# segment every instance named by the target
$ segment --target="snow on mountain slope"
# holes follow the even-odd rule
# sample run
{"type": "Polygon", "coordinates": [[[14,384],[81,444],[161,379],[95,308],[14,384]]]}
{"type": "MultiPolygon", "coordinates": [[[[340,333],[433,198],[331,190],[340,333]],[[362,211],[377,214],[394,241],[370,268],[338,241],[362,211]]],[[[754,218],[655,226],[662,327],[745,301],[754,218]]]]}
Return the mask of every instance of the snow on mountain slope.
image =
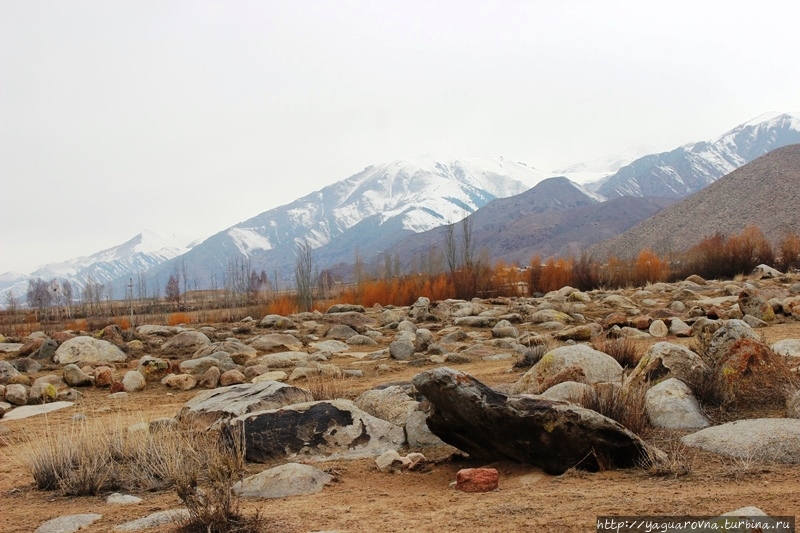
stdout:
{"type": "MultiPolygon", "coordinates": [[[[602,157],[591,161],[575,164],[565,168],[556,170],[550,174],[554,176],[564,176],[576,183],[584,185],[595,183],[606,177],[611,176],[621,168],[646,155],[656,152],[651,146],[645,145],[632,147],[617,153],[602,157]]],[[[595,190],[589,187],[585,187],[590,190],[595,190]]]]}
{"type": "MultiPolygon", "coordinates": [[[[352,258],[355,251],[351,246],[354,241],[361,252],[377,250],[411,232],[421,232],[459,220],[494,199],[516,195],[529,189],[549,176],[537,169],[499,157],[495,158],[465,158],[449,161],[427,159],[393,162],[369,166],[359,173],[285,205],[269,210],[214,235],[182,257],[201,282],[209,283],[212,276],[221,280],[231,260],[247,261],[254,270],[279,271],[285,275],[293,268],[295,248],[298,242],[306,241],[315,249],[326,248],[320,255],[320,260],[337,261],[346,256],[352,258]],[[337,238],[345,236],[341,245],[337,244],[337,238]]],[[[163,278],[172,266],[169,261],[155,269],[152,275],[163,278]]]]}
{"type": "Polygon", "coordinates": [[[635,196],[656,196],[681,198],[698,191],[747,163],[777,148],[800,142],[800,113],[769,113],[750,120],[736,127],[714,140],[687,144],[668,152],[648,155],[633,161],[602,181],[586,185],[590,189],[608,198],[630,195],[635,196]]]}
{"type": "MultiPolygon", "coordinates": [[[[163,262],[182,255],[194,245],[189,238],[145,230],[140,234],[119,245],[88,256],[84,256],[61,262],[47,264],[27,275],[19,276],[11,283],[4,283],[0,288],[0,298],[5,301],[5,296],[9,291],[21,298],[27,290],[28,280],[40,278],[47,281],[54,279],[67,280],[79,291],[90,281],[94,283],[107,284],[120,278],[136,277],[139,273],[143,273],[163,262]]],[[[0,278],[14,279],[12,274],[3,274],[0,278]]]]}
{"type": "Polygon", "coordinates": [[[460,159],[452,162],[420,161],[400,161],[367,167],[364,171],[285,206],[268,211],[228,229],[227,236],[241,243],[243,235],[249,235],[247,246],[237,246],[245,255],[254,249],[268,250],[284,245],[294,245],[296,241],[305,239],[315,248],[326,244],[338,235],[368,217],[379,214],[381,223],[401,216],[403,228],[416,232],[423,231],[459,219],[495,198],[511,196],[525,191],[546,177],[543,173],[520,164],[498,159],[460,159]]]}

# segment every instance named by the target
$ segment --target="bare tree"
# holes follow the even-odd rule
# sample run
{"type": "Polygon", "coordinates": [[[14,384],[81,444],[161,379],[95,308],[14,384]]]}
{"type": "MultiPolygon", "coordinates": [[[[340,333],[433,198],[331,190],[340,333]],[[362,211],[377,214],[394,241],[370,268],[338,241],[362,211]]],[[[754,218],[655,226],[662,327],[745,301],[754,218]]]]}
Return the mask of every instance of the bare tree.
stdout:
{"type": "Polygon", "coordinates": [[[167,282],[165,289],[165,296],[166,300],[171,302],[178,303],[180,302],[180,283],[177,275],[171,274],[167,282]]]}
{"type": "Polygon", "coordinates": [[[66,279],[61,282],[61,290],[62,296],[66,306],[66,315],[68,319],[72,318],[72,306],[74,294],[73,286],[69,280],[66,279]]]}
{"type": "Polygon", "coordinates": [[[314,253],[310,244],[306,241],[302,241],[297,244],[295,269],[294,273],[297,293],[298,305],[301,311],[311,311],[313,303],[313,292],[315,272],[314,257],[314,253]]]}
{"type": "Polygon", "coordinates": [[[445,228],[445,257],[449,271],[452,275],[457,268],[458,265],[457,246],[455,238],[455,224],[448,224],[445,228]]]}
{"type": "Polygon", "coordinates": [[[472,244],[472,230],[473,224],[471,216],[466,216],[461,221],[463,237],[463,248],[462,252],[463,256],[463,264],[466,269],[469,270],[473,267],[474,259],[474,252],[472,244]]]}

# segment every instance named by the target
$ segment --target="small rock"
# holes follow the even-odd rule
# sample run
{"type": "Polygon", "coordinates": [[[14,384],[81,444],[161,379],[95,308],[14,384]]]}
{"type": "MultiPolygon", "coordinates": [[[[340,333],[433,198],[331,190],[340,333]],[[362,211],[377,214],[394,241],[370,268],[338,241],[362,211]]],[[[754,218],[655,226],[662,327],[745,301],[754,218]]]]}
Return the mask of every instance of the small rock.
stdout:
{"type": "Polygon", "coordinates": [[[664,338],[669,334],[669,330],[666,325],[662,320],[658,319],[653,321],[650,325],[648,330],[651,335],[656,338],[664,338]]]}
{"type": "Polygon", "coordinates": [[[92,378],[82,370],[76,364],[67,364],[63,370],[63,378],[65,383],[71,387],[88,386],[92,384],[92,378]]]}
{"type": "Polygon", "coordinates": [[[243,373],[237,370],[230,370],[223,373],[220,377],[219,382],[221,386],[229,386],[244,383],[246,379],[243,373]]]}
{"type": "Polygon", "coordinates": [[[171,388],[182,390],[191,390],[197,386],[197,378],[196,378],[190,374],[171,374],[162,379],[161,383],[171,388]]]}
{"type": "Polygon", "coordinates": [[[330,484],[333,480],[332,476],[310,465],[295,463],[288,463],[262,472],[244,479],[233,486],[233,491],[242,498],[280,498],[299,495],[313,494],[322,491],[325,485],[330,484]]]}
{"type": "Polygon", "coordinates": [[[144,390],[146,386],[146,379],[139,371],[131,370],[126,373],[122,380],[123,389],[127,392],[136,392],[144,390]]]}
{"type": "Polygon", "coordinates": [[[219,385],[220,381],[221,373],[219,367],[215,366],[210,366],[206,371],[201,378],[198,384],[202,388],[211,389],[215,388],[219,385]]]}
{"type": "Polygon", "coordinates": [[[492,468],[471,468],[457,471],[457,475],[455,489],[464,492],[489,492],[497,489],[499,485],[499,474],[497,470],[492,468]]]}

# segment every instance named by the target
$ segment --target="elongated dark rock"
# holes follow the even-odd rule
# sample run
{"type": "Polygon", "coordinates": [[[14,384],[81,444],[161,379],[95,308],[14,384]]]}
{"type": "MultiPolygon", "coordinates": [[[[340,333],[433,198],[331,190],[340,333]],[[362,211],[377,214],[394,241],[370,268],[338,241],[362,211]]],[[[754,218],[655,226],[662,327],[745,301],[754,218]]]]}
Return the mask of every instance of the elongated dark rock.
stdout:
{"type": "Polygon", "coordinates": [[[663,452],[651,446],[620,424],[594,411],[565,402],[548,400],[537,396],[517,395],[508,396],[493,390],[467,374],[444,367],[421,373],[413,378],[413,385],[434,405],[426,421],[430,430],[445,442],[460,449],[476,459],[493,460],[513,460],[538,466],[552,474],[560,474],[572,467],[596,471],[601,468],[641,466],[665,459],[663,452]]]}

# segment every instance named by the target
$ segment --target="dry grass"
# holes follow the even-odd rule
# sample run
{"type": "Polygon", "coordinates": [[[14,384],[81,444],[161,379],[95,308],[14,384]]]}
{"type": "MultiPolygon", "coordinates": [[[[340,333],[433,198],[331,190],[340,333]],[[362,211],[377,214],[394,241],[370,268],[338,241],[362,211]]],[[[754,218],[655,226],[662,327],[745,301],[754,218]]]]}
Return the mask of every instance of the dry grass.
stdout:
{"type": "Polygon", "coordinates": [[[308,389],[312,394],[313,399],[316,401],[342,399],[352,400],[358,395],[351,385],[347,382],[347,378],[339,377],[316,376],[309,379],[304,388],[308,389]]]}
{"type": "Polygon", "coordinates": [[[118,423],[116,428],[82,421],[75,421],[67,434],[58,434],[47,426],[43,435],[24,434],[25,443],[16,459],[29,470],[39,490],[56,490],[67,496],[95,495],[106,490],[138,491],[174,488],[189,511],[189,517],[182,527],[184,531],[202,531],[212,533],[240,532],[245,533],[265,531],[261,517],[244,516],[241,511],[238,497],[230,488],[244,476],[244,453],[241,439],[220,440],[216,433],[188,428],[177,429],[169,427],[131,431],[118,423]]]}
{"type": "Polygon", "coordinates": [[[522,354],[518,354],[515,362],[512,368],[519,369],[526,369],[530,368],[540,361],[549,350],[548,345],[535,345],[526,348],[522,354]]]}
{"type": "Polygon", "coordinates": [[[613,358],[624,368],[634,368],[638,363],[642,355],[639,351],[636,344],[631,338],[623,337],[618,338],[601,340],[594,343],[594,347],[599,351],[605,353],[613,358]]]}
{"type": "Polygon", "coordinates": [[[583,407],[593,410],[609,418],[618,422],[634,433],[643,438],[647,437],[653,429],[646,414],[645,400],[646,386],[636,386],[625,389],[618,385],[607,383],[593,385],[595,394],[586,394],[581,403],[583,407]]]}

